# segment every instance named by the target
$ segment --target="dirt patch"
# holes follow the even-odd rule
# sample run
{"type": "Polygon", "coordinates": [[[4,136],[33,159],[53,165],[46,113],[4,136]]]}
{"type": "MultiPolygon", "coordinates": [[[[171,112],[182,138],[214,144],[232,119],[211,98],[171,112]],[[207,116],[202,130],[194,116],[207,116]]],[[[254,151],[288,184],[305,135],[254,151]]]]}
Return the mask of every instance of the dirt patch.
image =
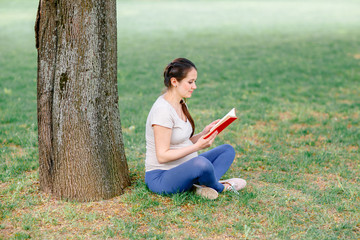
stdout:
{"type": "Polygon", "coordinates": [[[279,112],[279,117],[281,121],[287,121],[293,119],[295,116],[295,114],[291,112],[281,112],[280,114],[279,112]]]}
{"type": "MultiPolygon", "coordinates": [[[[130,216],[127,206],[123,202],[121,196],[110,199],[97,202],[87,203],[78,203],[68,202],[57,199],[49,194],[40,191],[36,171],[32,172],[26,173],[27,177],[26,181],[18,192],[14,193],[16,196],[15,200],[10,194],[0,196],[1,201],[8,202],[11,204],[16,204],[16,208],[11,213],[10,217],[4,218],[2,224],[5,227],[1,231],[0,237],[9,237],[16,233],[21,232],[27,233],[25,217],[30,215],[31,228],[35,227],[40,232],[46,232],[46,234],[52,234],[61,238],[72,238],[74,232],[84,234],[89,236],[98,229],[100,231],[103,226],[112,226],[111,218],[116,217],[121,218],[126,216],[130,216]],[[21,199],[20,203],[17,199],[21,199]]],[[[1,187],[7,187],[14,182],[1,183],[1,187]]],[[[125,192],[130,191],[129,187],[125,192]]],[[[34,228],[30,230],[34,233],[34,228]]]]}
{"type": "Polygon", "coordinates": [[[335,174],[328,174],[325,176],[317,176],[311,180],[308,181],[311,181],[318,186],[320,190],[323,190],[327,188],[332,186],[336,186],[342,188],[343,188],[343,184],[344,182],[348,182],[355,185],[357,184],[357,180],[355,179],[349,180],[351,179],[345,179],[335,174]]]}
{"type": "Polygon", "coordinates": [[[254,125],[250,126],[255,130],[257,130],[263,132],[268,130],[269,127],[272,131],[273,131],[277,130],[278,126],[277,125],[274,121],[264,122],[266,121],[257,121],[254,125]]]}
{"type": "Polygon", "coordinates": [[[355,119],[359,119],[360,114],[359,113],[355,113],[351,115],[351,118],[355,120],[355,119]]]}
{"type": "Polygon", "coordinates": [[[338,113],[336,113],[334,114],[332,119],[335,121],[341,120],[345,120],[349,119],[349,116],[338,113]]]}
{"type": "Polygon", "coordinates": [[[11,151],[10,155],[15,158],[20,157],[24,157],[27,153],[27,151],[25,149],[18,145],[16,145],[12,143],[11,143],[8,145],[7,146],[11,151]]]}
{"type": "Polygon", "coordinates": [[[360,58],[360,54],[355,54],[353,55],[354,59],[355,59],[359,60],[360,58]]]}
{"type": "Polygon", "coordinates": [[[297,132],[309,127],[309,125],[305,124],[292,124],[290,127],[290,129],[295,131],[297,132]]]}
{"type": "Polygon", "coordinates": [[[351,146],[347,146],[346,149],[348,152],[358,152],[359,151],[359,147],[358,146],[350,145],[351,146]]]}
{"type": "Polygon", "coordinates": [[[353,104],[353,101],[342,99],[344,100],[339,100],[339,103],[350,105],[353,104]]]}
{"type": "Polygon", "coordinates": [[[329,114],[320,112],[313,111],[309,113],[311,114],[310,115],[316,119],[320,121],[323,121],[329,119],[329,114]]]}

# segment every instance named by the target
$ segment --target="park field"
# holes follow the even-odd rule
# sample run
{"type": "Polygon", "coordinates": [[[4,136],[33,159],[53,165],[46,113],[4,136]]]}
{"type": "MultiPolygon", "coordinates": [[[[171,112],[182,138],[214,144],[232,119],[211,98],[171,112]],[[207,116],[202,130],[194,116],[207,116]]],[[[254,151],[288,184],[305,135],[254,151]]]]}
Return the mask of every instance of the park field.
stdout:
{"type": "Polygon", "coordinates": [[[246,1],[240,0],[218,1],[213,0],[171,1],[117,0],[118,27],[118,80],[119,104],[124,143],[132,182],[123,195],[104,201],[85,203],[61,200],[39,191],[38,168],[36,94],[37,53],[35,47],[34,26],[38,0],[0,0],[0,239],[271,239],[360,239],[360,9],[360,2],[355,0],[330,1],[320,0],[262,0],[246,1]],[[224,177],[242,177],[249,183],[239,194],[225,193],[212,202],[190,193],[162,196],[151,193],[144,185],[145,123],[148,112],[163,88],[162,69],[175,57],[188,57],[198,66],[197,88],[188,104],[199,132],[207,124],[222,116],[232,108],[236,108],[239,119],[218,136],[213,146],[229,143],[236,149],[236,160],[224,177]]]}

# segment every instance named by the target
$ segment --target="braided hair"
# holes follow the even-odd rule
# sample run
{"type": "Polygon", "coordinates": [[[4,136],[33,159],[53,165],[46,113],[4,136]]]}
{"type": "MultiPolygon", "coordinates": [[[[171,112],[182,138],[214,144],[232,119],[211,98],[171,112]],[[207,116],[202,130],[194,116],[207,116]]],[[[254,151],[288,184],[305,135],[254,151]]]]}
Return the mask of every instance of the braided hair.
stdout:
{"type": "MultiPolygon", "coordinates": [[[[172,62],[168,64],[164,70],[164,84],[168,89],[171,88],[171,78],[175,78],[179,82],[185,78],[190,70],[193,69],[197,70],[196,66],[189,60],[185,58],[177,58],[172,61],[172,62]]],[[[186,116],[190,123],[192,127],[192,132],[190,137],[192,137],[194,133],[195,129],[195,124],[193,119],[188,109],[184,99],[183,98],[180,102],[184,115],[186,116]]]]}

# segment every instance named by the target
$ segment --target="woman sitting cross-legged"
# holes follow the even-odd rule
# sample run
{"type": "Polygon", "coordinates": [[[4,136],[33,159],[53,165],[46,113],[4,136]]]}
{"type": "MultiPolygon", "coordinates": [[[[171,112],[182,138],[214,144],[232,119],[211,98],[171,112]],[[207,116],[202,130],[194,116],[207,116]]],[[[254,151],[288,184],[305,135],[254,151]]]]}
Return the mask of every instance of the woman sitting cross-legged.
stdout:
{"type": "Polygon", "coordinates": [[[145,165],[146,169],[145,180],[146,184],[151,191],[160,194],[170,194],[188,191],[195,187],[195,193],[207,198],[212,199],[218,198],[218,192],[231,191],[238,191],[246,186],[246,181],[239,178],[233,178],[226,180],[220,180],[229,168],[233,161],[235,156],[235,152],[232,146],[225,144],[198,155],[197,151],[210,147],[217,135],[217,131],[206,139],[204,137],[219,120],[213,122],[204,128],[202,132],[194,135],[195,125],[186,105],[184,99],[190,98],[193,92],[196,88],[197,70],[195,66],[190,60],[183,58],[178,58],[169,63],[164,71],[164,83],[167,88],[166,92],[158,98],[152,107],[149,113],[146,124],[146,156],[145,165]]]}

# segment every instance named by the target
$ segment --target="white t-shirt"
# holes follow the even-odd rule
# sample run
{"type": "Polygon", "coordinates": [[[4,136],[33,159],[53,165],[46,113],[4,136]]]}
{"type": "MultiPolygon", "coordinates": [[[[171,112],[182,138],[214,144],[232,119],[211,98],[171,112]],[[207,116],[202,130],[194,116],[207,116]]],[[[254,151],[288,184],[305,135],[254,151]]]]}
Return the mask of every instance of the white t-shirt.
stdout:
{"type": "Polygon", "coordinates": [[[172,129],[172,133],[170,143],[170,149],[176,149],[185,147],[193,144],[190,139],[190,136],[192,132],[192,128],[190,122],[187,120],[186,122],[181,119],[176,112],[176,111],[169,102],[167,102],[162,95],[156,100],[151,109],[148,116],[146,124],[146,152],[145,167],[146,171],[157,170],[168,170],[181,164],[199,155],[197,152],[192,153],[180,159],[165,163],[162,164],[158,162],[156,155],[153,125],[157,125],[172,129]]]}

